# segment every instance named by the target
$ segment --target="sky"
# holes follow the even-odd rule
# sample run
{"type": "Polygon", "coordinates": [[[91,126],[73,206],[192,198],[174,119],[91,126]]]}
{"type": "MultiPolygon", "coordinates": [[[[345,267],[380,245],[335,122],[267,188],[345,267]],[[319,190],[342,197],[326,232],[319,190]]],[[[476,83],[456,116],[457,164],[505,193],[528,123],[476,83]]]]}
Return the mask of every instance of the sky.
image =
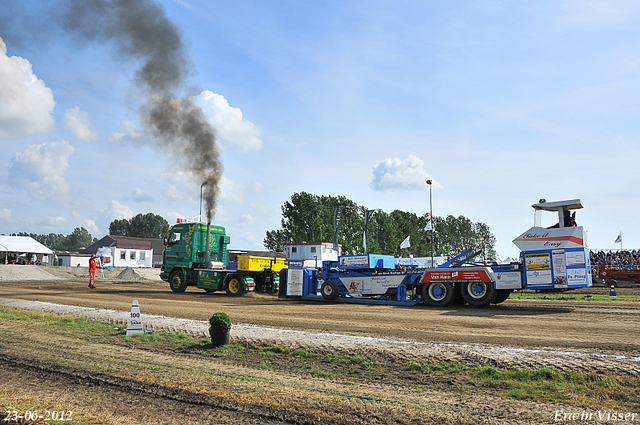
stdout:
{"type": "MultiPolygon", "coordinates": [[[[533,225],[533,204],[542,198],[551,201],[581,199],[584,209],[577,211],[577,224],[585,227],[590,249],[618,249],[615,239],[622,232],[623,249],[640,249],[638,177],[640,152],[640,4],[634,1],[562,0],[531,2],[509,1],[278,1],[145,0],[178,31],[186,73],[174,93],[202,110],[207,123],[215,129],[215,145],[222,167],[214,223],[226,227],[233,249],[262,249],[266,231],[280,229],[281,207],[296,192],[344,196],[365,207],[390,212],[397,209],[421,215],[428,211],[431,195],[434,216],[460,215],[487,224],[497,240],[496,251],[502,258],[518,256],[513,240],[533,225]]],[[[82,226],[98,239],[108,234],[111,221],[151,212],[171,222],[200,215],[201,178],[185,165],[182,144],[166,147],[145,120],[151,88],[140,83],[147,56],[117,42],[119,30],[102,38],[69,27],[82,20],[72,12],[72,0],[2,2],[0,18],[0,233],[69,233],[82,226]]],[[[105,13],[93,13],[96,29],[116,18],[105,13]]],[[[553,225],[558,218],[548,213],[542,224],[553,225]]],[[[164,49],[162,36],[149,40],[164,49]]]]}

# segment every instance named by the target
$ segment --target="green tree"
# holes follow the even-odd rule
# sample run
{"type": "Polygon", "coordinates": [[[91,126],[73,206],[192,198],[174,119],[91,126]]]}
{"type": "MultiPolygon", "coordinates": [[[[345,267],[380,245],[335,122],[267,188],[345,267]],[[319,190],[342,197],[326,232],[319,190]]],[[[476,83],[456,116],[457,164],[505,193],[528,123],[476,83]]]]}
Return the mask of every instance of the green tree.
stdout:
{"type": "Polygon", "coordinates": [[[151,213],[144,214],[140,213],[128,220],[126,219],[116,219],[111,222],[109,228],[110,235],[157,239],[162,237],[169,227],[169,224],[162,216],[151,213]]]}
{"type": "MultiPolygon", "coordinates": [[[[379,211],[373,215],[369,224],[367,236],[367,249],[369,253],[385,254],[397,256],[412,254],[417,257],[427,257],[431,255],[431,237],[434,236],[434,255],[452,257],[470,248],[485,252],[478,259],[495,259],[494,247],[496,240],[485,223],[475,223],[463,216],[434,217],[435,232],[424,230],[428,221],[427,217],[404,211],[395,210],[390,213],[379,211]],[[410,235],[410,249],[400,249],[400,243],[410,235]]],[[[264,244],[267,249],[284,248],[284,244],[295,242],[332,242],[334,233],[333,222],[333,207],[337,204],[345,205],[338,233],[338,241],[342,246],[342,254],[357,254],[363,252],[362,242],[365,216],[367,208],[359,205],[343,196],[320,196],[302,192],[293,194],[290,201],[286,201],[282,207],[282,229],[267,232],[264,244]]]]}
{"type": "Polygon", "coordinates": [[[32,237],[47,247],[51,249],[57,249],[57,247],[64,243],[65,236],[62,234],[48,233],[50,234],[44,234],[33,236],[32,237]]]}
{"type": "Polygon", "coordinates": [[[71,234],[67,235],[51,233],[47,234],[38,234],[22,232],[12,234],[12,236],[29,236],[52,250],[69,251],[78,251],[89,246],[98,239],[93,237],[86,229],[82,228],[75,228],[71,234]]]}
{"type": "Polygon", "coordinates": [[[131,218],[129,228],[130,236],[144,238],[153,238],[157,239],[162,238],[164,234],[169,228],[169,224],[162,216],[151,213],[139,214],[131,218]]]}
{"type": "Polygon", "coordinates": [[[284,252],[286,244],[291,242],[289,237],[284,230],[280,229],[280,230],[267,231],[266,236],[263,243],[265,248],[271,251],[276,252],[284,252]]]}
{"type": "Polygon", "coordinates": [[[122,218],[124,219],[116,219],[111,222],[109,226],[109,234],[116,236],[129,236],[129,220],[122,218]]]}
{"type": "Polygon", "coordinates": [[[63,242],[61,244],[60,250],[75,251],[79,251],[90,246],[95,240],[92,236],[83,226],[79,228],[75,228],[73,232],[65,237],[63,242]]]}

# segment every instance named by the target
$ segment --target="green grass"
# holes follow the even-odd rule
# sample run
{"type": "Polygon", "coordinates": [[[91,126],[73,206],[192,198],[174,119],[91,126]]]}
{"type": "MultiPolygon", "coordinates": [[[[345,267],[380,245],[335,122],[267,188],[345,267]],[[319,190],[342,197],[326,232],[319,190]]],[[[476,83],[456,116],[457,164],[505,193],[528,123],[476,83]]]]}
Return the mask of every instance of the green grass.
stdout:
{"type": "MultiPolygon", "coordinates": [[[[117,330],[109,323],[47,313],[0,308],[0,320],[10,321],[9,328],[14,332],[30,331],[36,329],[65,335],[78,343],[95,343],[127,346],[132,348],[157,352],[175,352],[256,369],[280,371],[323,379],[339,380],[343,382],[374,382],[380,385],[398,385],[407,387],[408,391],[427,391],[434,386],[451,393],[488,391],[499,396],[520,400],[565,402],[586,405],[608,400],[627,406],[640,407],[640,378],[580,372],[571,370],[560,371],[549,368],[530,369],[513,367],[503,368],[487,365],[483,366],[471,365],[455,361],[443,361],[421,362],[416,360],[396,361],[381,357],[372,357],[360,354],[341,352],[330,353],[288,348],[277,345],[265,345],[237,342],[221,347],[213,347],[208,338],[197,337],[181,332],[154,332],[127,337],[124,330],[117,330]]],[[[0,407],[4,401],[0,396],[0,407]]]]}
{"type": "Polygon", "coordinates": [[[607,294],[582,294],[569,292],[551,293],[516,292],[515,292],[510,295],[509,299],[524,300],[544,300],[567,301],[578,301],[601,302],[640,302],[640,295],[627,295],[617,294],[617,298],[612,298],[607,294]]]}

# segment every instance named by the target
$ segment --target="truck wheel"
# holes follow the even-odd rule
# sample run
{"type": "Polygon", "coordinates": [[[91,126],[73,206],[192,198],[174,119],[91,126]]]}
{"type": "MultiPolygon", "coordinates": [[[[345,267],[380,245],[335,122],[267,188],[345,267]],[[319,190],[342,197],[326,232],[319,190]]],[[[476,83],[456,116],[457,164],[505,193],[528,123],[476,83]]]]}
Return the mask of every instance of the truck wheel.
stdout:
{"type": "Polygon", "coordinates": [[[172,291],[177,293],[181,293],[185,291],[187,287],[186,281],[184,275],[183,271],[178,269],[179,270],[174,270],[171,274],[169,278],[170,287],[172,291]]]}
{"type": "Polygon", "coordinates": [[[246,291],[245,292],[244,284],[240,275],[236,274],[232,274],[227,277],[225,284],[225,290],[227,295],[234,296],[239,296],[243,295],[246,291]]]}
{"type": "Polygon", "coordinates": [[[322,284],[321,289],[321,293],[323,298],[327,300],[333,300],[337,298],[338,296],[339,291],[338,287],[336,283],[332,281],[326,281],[322,284]]]}
{"type": "Polygon", "coordinates": [[[430,282],[422,285],[422,298],[425,303],[432,306],[446,306],[452,304],[456,297],[456,294],[453,285],[449,282],[430,282]]]}
{"type": "Polygon", "coordinates": [[[460,292],[462,297],[469,305],[476,306],[484,306],[489,304],[495,300],[497,293],[495,289],[491,283],[488,284],[479,280],[478,282],[466,282],[461,284],[460,292]]]}
{"type": "Polygon", "coordinates": [[[512,289],[500,289],[495,291],[497,291],[496,297],[492,303],[494,304],[498,304],[503,302],[507,300],[513,291],[512,289]]]}

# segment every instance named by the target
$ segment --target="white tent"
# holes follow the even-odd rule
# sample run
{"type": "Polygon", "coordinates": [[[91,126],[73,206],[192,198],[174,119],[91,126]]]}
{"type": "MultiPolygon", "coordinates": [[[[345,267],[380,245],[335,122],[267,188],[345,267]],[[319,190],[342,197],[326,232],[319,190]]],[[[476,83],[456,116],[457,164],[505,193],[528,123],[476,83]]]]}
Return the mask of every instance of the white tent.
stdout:
{"type": "Polygon", "coordinates": [[[41,262],[44,255],[51,256],[54,252],[29,236],[8,236],[0,235],[0,263],[4,264],[8,263],[8,257],[12,256],[16,257],[22,254],[35,254],[39,262],[41,262]]]}

